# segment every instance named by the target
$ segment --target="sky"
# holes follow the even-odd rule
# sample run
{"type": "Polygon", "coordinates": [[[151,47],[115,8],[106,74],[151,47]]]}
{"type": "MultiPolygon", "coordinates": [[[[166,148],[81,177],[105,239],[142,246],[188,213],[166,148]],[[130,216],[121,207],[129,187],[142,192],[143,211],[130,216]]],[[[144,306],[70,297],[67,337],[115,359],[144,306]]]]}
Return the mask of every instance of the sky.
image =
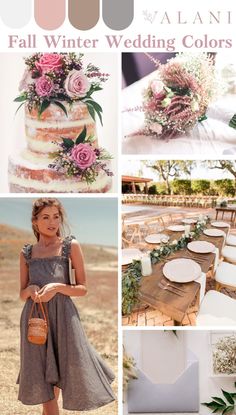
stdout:
{"type": "MultiPolygon", "coordinates": [[[[72,234],[76,237],[80,243],[97,244],[101,245],[117,247],[117,221],[118,213],[117,198],[76,198],[70,197],[63,198],[59,198],[65,209],[72,234]]],[[[32,202],[36,198],[12,198],[8,197],[0,199],[0,223],[12,226],[21,229],[31,231],[31,212],[32,202]]]]}
{"type": "MultiPolygon", "coordinates": [[[[143,171],[143,177],[152,179],[155,181],[159,181],[158,175],[151,169],[146,167],[138,160],[123,160],[122,167],[122,174],[127,175],[140,176],[139,171],[143,171]]],[[[199,165],[192,169],[191,175],[191,179],[204,179],[213,180],[229,178],[232,179],[233,177],[231,174],[217,169],[207,169],[203,167],[199,165]]],[[[181,178],[190,178],[190,176],[184,176],[181,178]]]]}

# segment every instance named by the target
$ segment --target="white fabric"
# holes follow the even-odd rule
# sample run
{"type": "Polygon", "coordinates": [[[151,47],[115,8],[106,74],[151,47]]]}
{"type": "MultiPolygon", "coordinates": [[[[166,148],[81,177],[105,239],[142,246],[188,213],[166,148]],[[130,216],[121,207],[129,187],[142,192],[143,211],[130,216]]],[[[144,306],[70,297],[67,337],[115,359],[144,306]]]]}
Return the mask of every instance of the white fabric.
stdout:
{"type": "Polygon", "coordinates": [[[216,281],[220,283],[228,285],[234,287],[236,287],[236,265],[225,262],[222,262],[218,267],[216,271],[215,278],[216,281]]]}
{"type": "Polygon", "coordinates": [[[236,236],[234,235],[230,235],[230,233],[227,237],[226,242],[226,244],[232,246],[236,246],[236,236]]]}
{"type": "Polygon", "coordinates": [[[199,300],[201,305],[201,303],[205,295],[206,287],[206,274],[202,272],[200,277],[194,281],[198,283],[199,283],[201,287],[200,288],[200,298],[199,300]]]}
{"type": "MultiPolygon", "coordinates": [[[[194,129],[187,134],[171,140],[161,139],[151,136],[137,135],[136,132],[143,128],[144,113],[140,111],[131,111],[122,113],[123,138],[123,154],[174,154],[189,155],[196,154],[216,156],[227,154],[236,154],[236,130],[227,125],[235,112],[236,104],[236,98],[234,94],[222,96],[217,102],[210,105],[207,112],[208,119],[196,125],[194,129]],[[131,136],[127,135],[134,134],[131,136]]],[[[142,90],[147,87],[151,79],[155,78],[155,72],[129,86],[122,91],[123,109],[134,108],[142,105],[142,90]]]]}
{"type": "Polygon", "coordinates": [[[214,252],[215,253],[215,257],[213,267],[213,272],[214,274],[219,264],[219,259],[220,261],[219,254],[219,250],[216,246],[214,252]]]}
{"type": "Polygon", "coordinates": [[[199,312],[196,319],[196,326],[213,326],[236,325],[236,300],[233,299],[223,294],[212,290],[207,292],[200,306],[199,312]]]}
{"type": "Polygon", "coordinates": [[[231,262],[236,264],[236,247],[232,247],[232,246],[225,245],[223,249],[222,250],[222,255],[226,261],[231,262]]]}

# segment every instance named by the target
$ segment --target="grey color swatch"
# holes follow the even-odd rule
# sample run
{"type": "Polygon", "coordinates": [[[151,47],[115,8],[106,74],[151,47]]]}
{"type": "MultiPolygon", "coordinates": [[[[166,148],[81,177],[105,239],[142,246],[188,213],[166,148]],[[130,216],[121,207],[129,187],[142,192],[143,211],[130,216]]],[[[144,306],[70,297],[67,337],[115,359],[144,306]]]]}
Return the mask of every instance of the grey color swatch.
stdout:
{"type": "Polygon", "coordinates": [[[138,369],[138,379],[131,381],[128,388],[128,413],[169,413],[198,412],[199,410],[199,363],[197,357],[192,352],[188,351],[186,368],[174,383],[170,384],[161,384],[153,383],[145,374],[142,370],[138,369]]]}
{"type": "Polygon", "coordinates": [[[23,27],[30,21],[32,13],[32,0],[11,0],[3,1],[4,0],[0,1],[0,15],[2,20],[4,24],[12,28],[21,28],[23,27]]]}
{"type": "Polygon", "coordinates": [[[134,15],[134,0],[103,0],[103,19],[106,25],[110,28],[114,30],[122,30],[127,28],[132,22],[134,15]]]}

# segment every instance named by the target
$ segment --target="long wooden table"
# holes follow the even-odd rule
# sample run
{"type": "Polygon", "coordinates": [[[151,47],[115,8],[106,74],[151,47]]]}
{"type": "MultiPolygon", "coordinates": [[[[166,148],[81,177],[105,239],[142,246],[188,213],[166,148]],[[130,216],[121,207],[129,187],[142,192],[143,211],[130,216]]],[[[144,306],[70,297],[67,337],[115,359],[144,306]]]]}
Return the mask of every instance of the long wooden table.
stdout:
{"type": "Polygon", "coordinates": [[[231,213],[231,222],[234,223],[236,219],[236,206],[234,205],[235,206],[218,207],[215,208],[216,212],[216,220],[218,219],[218,215],[221,211],[222,214],[221,217],[223,220],[225,212],[226,213],[231,213]]]}
{"type": "MultiPolygon", "coordinates": [[[[153,266],[153,272],[151,276],[141,278],[141,284],[139,292],[141,300],[171,317],[174,321],[174,325],[181,325],[190,305],[196,299],[199,304],[200,284],[194,281],[187,283],[170,283],[184,290],[183,295],[177,295],[178,290],[173,290],[175,293],[165,289],[162,289],[159,284],[163,281],[164,285],[171,281],[165,279],[162,269],[163,269],[164,261],[153,266]]],[[[207,273],[214,264],[215,257],[215,253],[203,254],[199,254],[191,252],[187,248],[178,251],[167,258],[165,262],[177,258],[189,258],[199,263],[202,272],[207,273]]],[[[210,237],[203,234],[197,239],[199,240],[211,242],[219,249],[220,255],[224,241],[224,237],[210,237]]],[[[181,239],[182,232],[172,232],[166,229],[163,233],[170,235],[170,241],[181,239]]],[[[156,245],[147,243],[147,247],[153,249],[156,245]]],[[[227,232],[229,228],[220,228],[225,232],[227,232]]],[[[211,225],[208,226],[210,229],[211,225]]]]}

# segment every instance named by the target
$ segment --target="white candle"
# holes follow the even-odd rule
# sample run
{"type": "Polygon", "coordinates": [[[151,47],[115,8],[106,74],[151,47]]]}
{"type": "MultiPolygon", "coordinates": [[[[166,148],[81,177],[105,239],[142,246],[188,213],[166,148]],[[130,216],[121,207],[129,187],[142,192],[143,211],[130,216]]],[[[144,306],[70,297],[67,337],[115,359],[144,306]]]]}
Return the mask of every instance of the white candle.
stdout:
{"type": "Polygon", "coordinates": [[[185,230],[185,236],[188,237],[190,233],[191,226],[190,225],[186,225],[184,226],[185,230]]]}
{"type": "Polygon", "coordinates": [[[141,268],[142,276],[148,276],[152,274],[152,268],[150,255],[143,255],[141,259],[141,268]]]}

